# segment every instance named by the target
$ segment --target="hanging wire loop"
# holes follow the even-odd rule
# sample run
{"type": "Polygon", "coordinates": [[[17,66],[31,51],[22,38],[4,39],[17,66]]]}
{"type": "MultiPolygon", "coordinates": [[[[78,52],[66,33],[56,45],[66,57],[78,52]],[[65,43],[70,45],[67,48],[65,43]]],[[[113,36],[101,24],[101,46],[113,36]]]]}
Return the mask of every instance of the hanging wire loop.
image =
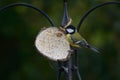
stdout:
{"type": "Polygon", "coordinates": [[[91,13],[98,8],[103,7],[103,6],[113,4],[120,5],[120,2],[116,1],[117,2],[107,2],[100,4],[97,5],[86,12],[82,17],[77,27],[77,29],[78,33],[80,29],[82,24],[89,14],[91,13]]]}
{"type": "Polygon", "coordinates": [[[0,12],[1,12],[9,8],[17,6],[24,6],[30,8],[31,8],[37,11],[43,15],[44,15],[46,19],[50,22],[51,26],[55,26],[54,22],[52,20],[45,12],[40,9],[36,7],[31,4],[25,3],[12,3],[14,4],[10,4],[1,8],[0,7],[0,12]]]}

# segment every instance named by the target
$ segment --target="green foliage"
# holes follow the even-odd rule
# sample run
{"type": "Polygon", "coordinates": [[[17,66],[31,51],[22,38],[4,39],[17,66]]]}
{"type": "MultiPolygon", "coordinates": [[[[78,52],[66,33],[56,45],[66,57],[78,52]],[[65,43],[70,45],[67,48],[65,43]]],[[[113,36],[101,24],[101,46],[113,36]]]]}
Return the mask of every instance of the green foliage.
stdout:
{"type": "MultiPolygon", "coordinates": [[[[35,11],[31,9],[22,7],[16,7],[7,10],[1,13],[0,14],[0,80],[56,80],[56,72],[50,67],[49,63],[43,56],[38,53],[34,45],[34,41],[36,37],[36,36],[42,27],[49,27],[50,25],[48,21],[42,15],[35,11]]],[[[81,27],[80,33],[84,36],[87,41],[93,45],[94,45],[100,49],[101,53],[102,54],[97,54],[89,50],[85,49],[80,49],[79,52],[79,64],[81,75],[83,79],[84,80],[120,80],[120,26],[120,6],[113,5],[109,5],[109,6],[102,7],[96,10],[88,16],[84,22],[81,27]]],[[[61,22],[63,13],[63,5],[62,0],[20,0],[22,1],[14,0],[1,0],[0,5],[1,7],[8,4],[16,2],[23,2],[30,3],[38,7],[46,12],[53,20],[56,24],[56,26],[59,26],[61,22]]],[[[70,17],[73,19],[73,25],[77,26],[79,21],[82,16],[87,10],[100,3],[102,3],[108,1],[116,1],[114,0],[68,0],[69,2],[69,7],[68,7],[70,17]]]]}

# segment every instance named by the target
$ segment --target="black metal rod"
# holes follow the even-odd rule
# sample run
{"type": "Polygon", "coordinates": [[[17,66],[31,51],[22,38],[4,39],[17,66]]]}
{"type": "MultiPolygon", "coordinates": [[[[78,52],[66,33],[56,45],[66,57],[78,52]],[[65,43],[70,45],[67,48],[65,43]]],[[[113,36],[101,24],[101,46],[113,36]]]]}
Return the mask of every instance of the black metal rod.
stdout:
{"type": "Polygon", "coordinates": [[[68,62],[68,80],[72,80],[72,58],[70,58],[68,62]]]}
{"type": "Polygon", "coordinates": [[[64,4],[66,2],[68,2],[68,0],[64,0],[64,4]]]}
{"type": "Polygon", "coordinates": [[[62,63],[65,65],[63,65],[64,67],[65,79],[66,80],[72,80],[72,58],[71,58],[67,61],[62,63]]]}
{"type": "Polygon", "coordinates": [[[44,15],[46,19],[50,22],[51,26],[55,26],[54,22],[52,20],[45,12],[38,8],[30,4],[24,3],[12,3],[14,4],[10,4],[1,8],[0,7],[0,12],[1,12],[9,8],[17,6],[24,6],[30,8],[31,8],[37,11],[43,15],[44,15]]]}
{"type": "Polygon", "coordinates": [[[113,4],[117,4],[118,5],[119,4],[120,6],[120,2],[116,1],[117,2],[107,2],[100,4],[97,5],[86,12],[82,17],[77,27],[77,29],[78,33],[83,22],[90,13],[91,13],[98,8],[99,8],[106,5],[113,4]]]}
{"type": "Polygon", "coordinates": [[[78,79],[78,80],[82,80],[80,74],[78,64],[78,54],[77,50],[74,50],[75,56],[75,61],[74,68],[76,72],[78,79]]]}
{"type": "Polygon", "coordinates": [[[63,71],[61,62],[59,60],[58,63],[58,73],[57,80],[60,80],[61,79],[61,75],[63,71]]]}
{"type": "MultiPolygon", "coordinates": [[[[65,65],[63,65],[64,69],[65,76],[65,80],[72,80],[72,58],[71,58],[67,61],[62,63],[65,65]]],[[[64,10],[63,17],[61,25],[63,27],[67,24],[69,20],[68,9],[67,10],[68,4],[68,0],[63,0],[64,2],[64,10]]],[[[69,54],[71,54],[70,52],[69,54]]]]}
{"type": "Polygon", "coordinates": [[[62,21],[61,26],[64,26],[68,23],[69,19],[68,11],[67,6],[68,3],[67,0],[64,0],[64,10],[63,17],[62,21]]]}
{"type": "MultiPolygon", "coordinates": [[[[69,60],[65,62],[63,62],[64,66],[63,64],[65,76],[65,80],[72,80],[72,58],[73,57],[69,58],[69,60]]],[[[63,0],[64,2],[64,10],[63,17],[61,25],[63,28],[69,21],[68,8],[67,10],[68,6],[68,0],[63,0]]],[[[71,54],[70,52],[69,54],[71,54]]]]}

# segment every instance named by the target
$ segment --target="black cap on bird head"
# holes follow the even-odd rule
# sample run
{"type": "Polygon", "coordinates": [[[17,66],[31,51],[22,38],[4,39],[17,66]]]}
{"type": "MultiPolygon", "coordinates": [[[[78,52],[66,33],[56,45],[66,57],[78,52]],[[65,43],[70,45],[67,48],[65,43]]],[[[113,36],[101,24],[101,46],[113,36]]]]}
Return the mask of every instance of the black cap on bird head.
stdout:
{"type": "Polygon", "coordinates": [[[65,30],[66,34],[74,34],[76,32],[76,28],[72,25],[70,25],[66,27],[65,30]]]}

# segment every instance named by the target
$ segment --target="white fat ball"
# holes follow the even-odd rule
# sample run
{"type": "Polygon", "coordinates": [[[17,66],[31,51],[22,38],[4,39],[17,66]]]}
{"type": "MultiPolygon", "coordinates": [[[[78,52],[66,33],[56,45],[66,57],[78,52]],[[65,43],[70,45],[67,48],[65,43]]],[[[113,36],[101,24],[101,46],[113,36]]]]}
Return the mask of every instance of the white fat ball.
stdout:
{"type": "Polygon", "coordinates": [[[41,31],[40,32],[37,36],[35,41],[35,45],[38,51],[43,55],[49,59],[55,61],[59,61],[57,60],[61,61],[64,61],[68,59],[70,55],[69,53],[70,49],[70,47],[69,43],[66,39],[65,34],[56,27],[51,27],[47,28],[41,31]]]}

